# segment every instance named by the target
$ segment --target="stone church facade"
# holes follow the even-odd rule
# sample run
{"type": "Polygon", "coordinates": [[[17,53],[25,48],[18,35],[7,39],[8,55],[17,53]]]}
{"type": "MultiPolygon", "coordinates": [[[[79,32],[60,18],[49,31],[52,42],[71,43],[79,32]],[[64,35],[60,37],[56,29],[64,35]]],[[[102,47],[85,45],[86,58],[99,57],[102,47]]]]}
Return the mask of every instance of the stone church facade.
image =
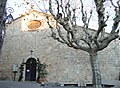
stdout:
{"type": "MultiPolygon", "coordinates": [[[[15,67],[17,71],[16,76],[16,80],[18,79],[19,75],[19,69],[20,65],[23,61],[26,63],[32,57],[36,62],[38,57],[39,58],[41,62],[46,64],[47,66],[46,70],[48,74],[46,78],[48,82],[83,82],[81,81],[87,82],[91,82],[92,78],[91,68],[89,60],[89,54],[85,52],[80,50],[76,50],[58,42],[51,37],[51,31],[48,26],[46,16],[48,16],[51,21],[51,24],[54,24],[53,26],[55,27],[55,22],[51,16],[47,14],[35,11],[31,11],[33,12],[28,13],[21,17],[13,21],[10,25],[6,25],[6,34],[3,47],[0,56],[0,76],[1,78],[5,78],[11,80],[13,80],[13,71],[14,67],[15,67]],[[32,54],[31,54],[30,50],[33,50],[32,54]]],[[[117,80],[119,79],[120,65],[120,50],[119,41],[115,40],[111,43],[110,43],[108,47],[102,51],[99,52],[99,56],[101,72],[103,81],[104,80],[117,80]]],[[[23,81],[26,79],[28,70],[25,64],[24,68],[24,72],[23,77],[24,75],[23,81]]],[[[34,71],[30,71],[31,74],[35,74],[35,77],[37,77],[37,71],[36,74],[31,72],[36,72],[36,68],[35,67],[34,71]]]]}

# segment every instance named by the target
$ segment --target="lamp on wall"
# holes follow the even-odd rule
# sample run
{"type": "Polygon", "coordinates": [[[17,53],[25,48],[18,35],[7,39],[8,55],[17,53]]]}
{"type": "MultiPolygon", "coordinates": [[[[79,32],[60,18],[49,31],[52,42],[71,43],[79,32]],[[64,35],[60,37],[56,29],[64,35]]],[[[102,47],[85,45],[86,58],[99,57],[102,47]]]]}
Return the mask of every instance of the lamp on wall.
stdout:
{"type": "Polygon", "coordinates": [[[9,7],[5,9],[3,15],[2,22],[1,20],[2,24],[0,34],[1,38],[0,36],[0,41],[1,43],[0,48],[3,44],[3,42],[5,34],[5,24],[8,23],[8,24],[12,23],[13,19],[13,16],[10,14],[14,12],[14,9],[11,7],[9,7]],[[8,13],[6,12],[9,12],[9,15],[7,15],[8,13]]]}
{"type": "Polygon", "coordinates": [[[7,16],[8,24],[12,23],[13,19],[13,16],[10,14],[7,16]]]}
{"type": "Polygon", "coordinates": [[[12,23],[13,20],[13,16],[10,14],[14,12],[14,9],[11,7],[6,8],[5,12],[4,11],[3,20],[4,20],[4,22],[8,23],[9,24],[12,23]],[[9,13],[9,15],[7,15],[9,13]],[[9,12],[7,13],[7,12],[9,12]]]}

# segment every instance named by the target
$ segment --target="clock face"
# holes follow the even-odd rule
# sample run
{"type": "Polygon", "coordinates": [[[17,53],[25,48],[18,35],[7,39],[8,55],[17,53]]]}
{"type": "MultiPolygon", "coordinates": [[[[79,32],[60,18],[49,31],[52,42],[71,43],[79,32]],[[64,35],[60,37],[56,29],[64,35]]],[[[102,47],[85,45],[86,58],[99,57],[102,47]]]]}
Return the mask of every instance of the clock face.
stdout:
{"type": "Polygon", "coordinates": [[[37,29],[41,26],[41,22],[38,20],[31,20],[27,23],[28,29],[29,27],[29,31],[34,31],[39,30],[37,29]]]}

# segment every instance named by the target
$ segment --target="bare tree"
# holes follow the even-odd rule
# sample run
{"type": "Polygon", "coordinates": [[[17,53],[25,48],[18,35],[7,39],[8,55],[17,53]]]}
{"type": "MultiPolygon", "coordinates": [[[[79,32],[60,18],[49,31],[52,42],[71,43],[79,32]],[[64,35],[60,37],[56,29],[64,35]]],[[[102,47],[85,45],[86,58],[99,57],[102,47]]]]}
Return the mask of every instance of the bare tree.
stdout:
{"type": "MultiPolygon", "coordinates": [[[[81,9],[78,9],[81,11],[82,15],[82,21],[84,24],[84,26],[79,30],[83,30],[84,34],[82,37],[77,37],[76,35],[77,21],[76,12],[77,8],[71,8],[70,0],[65,0],[67,4],[63,4],[63,2],[64,0],[55,0],[52,2],[52,0],[49,0],[49,10],[50,12],[53,16],[57,23],[58,23],[56,28],[57,30],[57,32],[55,32],[52,30],[52,36],[54,39],[75,49],[79,49],[85,51],[89,53],[91,66],[92,70],[92,77],[93,87],[96,88],[102,88],[101,83],[101,75],[99,65],[98,56],[98,52],[102,50],[108,46],[110,42],[118,38],[119,36],[119,31],[120,27],[117,26],[119,26],[120,18],[120,1],[118,0],[115,6],[112,0],[109,0],[112,5],[114,8],[115,16],[113,20],[114,21],[111,30],[110,28],[111,32],[106,35],[105,31],[105,27],[107,26],[106,22],[108,21],[109,17],[109,16],[105,14],[105,9],[104,2],[105,4],[106,0],[94,0],[94,4],[95,3],[98,20],[98,28],[94,33],[90,33],[89,27],[89,23],[92,15],[92,11],[90,12],[90,16],[88,17],[87,13],[84,9],[83,3],[82,0],[80,0],[81,5],[81,9]],[[53,10],[53,3],[55,2],[57,6],[57,9],[55,10],[53,10]],[[66,31],[66,35],[62,32],[61,27],[62,26],[63,31],[66,31]],[[83,42],[84,42],[84,44],[80,43],[83,42]]],[[[49,25],[51,29],[53,29],[53,28],[50,24],[50,22],[48,22],[49,25]]]]}
{"type": "Polygon", "coordinates": [[[7,0],[0,0],[0,50],[1,50],[3,43],[3,39],[4,41],[3,36],[3,32],[5,28],[5,21],[4,16],[5,12],[5,8],[7,0]]]}

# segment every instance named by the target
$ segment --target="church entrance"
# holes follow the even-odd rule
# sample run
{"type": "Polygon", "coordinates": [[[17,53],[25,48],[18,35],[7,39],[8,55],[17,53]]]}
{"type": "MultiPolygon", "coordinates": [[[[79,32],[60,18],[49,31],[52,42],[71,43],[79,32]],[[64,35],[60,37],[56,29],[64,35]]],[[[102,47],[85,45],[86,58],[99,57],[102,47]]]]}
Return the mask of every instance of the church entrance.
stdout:
{"type": "Polygon", "coordinates": [[[31,57],[32,58],[29,58],[26,62],[26,66],[25,77],[25,81],[36,81],[36,68],[37,64],[36,59],[31,57]]]}

